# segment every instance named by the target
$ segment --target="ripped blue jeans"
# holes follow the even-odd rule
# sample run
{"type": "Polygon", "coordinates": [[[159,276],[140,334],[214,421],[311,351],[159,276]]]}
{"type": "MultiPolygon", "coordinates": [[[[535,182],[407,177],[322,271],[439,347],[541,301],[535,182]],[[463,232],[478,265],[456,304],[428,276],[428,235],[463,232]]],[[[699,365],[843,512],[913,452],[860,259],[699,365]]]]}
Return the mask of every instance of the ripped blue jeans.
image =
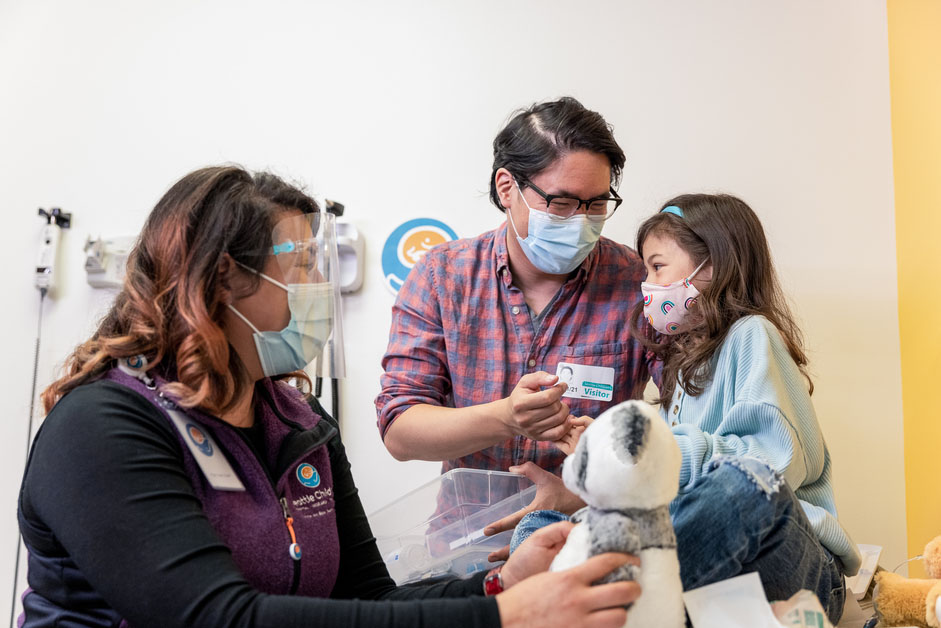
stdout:
{"type": "MultiPolygon", "coordinates": [[[[749,572],[759,572],[768,600],[785,600],[801,589],[808,589],[816,594],[833,624],[837,625],[843,609],[845,590],[842,563],[820,544],[799,502],[783,479],[765,463],[755,458],[720,456],[711,462],[708,470],[692,489],[674,499],[670,508],[677,539],[677,546],[684,591],[749,572]]],[[[535,511],[522,519],[512,537],[511,552],[537,528],[569,517],[554,511],[535,511]]]]}

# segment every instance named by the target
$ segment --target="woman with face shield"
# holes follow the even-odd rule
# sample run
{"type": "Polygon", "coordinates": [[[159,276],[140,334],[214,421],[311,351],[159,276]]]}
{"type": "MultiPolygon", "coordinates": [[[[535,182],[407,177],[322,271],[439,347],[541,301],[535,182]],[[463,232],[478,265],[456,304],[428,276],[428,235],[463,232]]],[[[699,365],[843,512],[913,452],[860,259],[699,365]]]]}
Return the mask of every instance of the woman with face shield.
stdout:
{"type": "Polygon", "coordinates": [[[126,283],[95,333],[66,359],[64,374],[42,393],[48,414],[34,442],[21,488],[18,517],[29,555],[28,584],[20,626],[201,626],[391,626],[395,625],[516,626],[532,621],[544,626],[582,625],[619,626],[639,589],[632,583],[589,586],[605,574],[633,558],[606,553],[569,572],[543,573],[564,541],[571,524],[550,527],[533,536],[497,574],[484,575],[398,589],[389,577],[369,528],[334,421],[305,392],[310,382],[301,370],[318,355],[331,334],[337,293],[320,230],[328,219],[309,196],[269,174],[252,174],[234,166],[196,170],[171,187],[149,216],[129,260],[126,283]]]}

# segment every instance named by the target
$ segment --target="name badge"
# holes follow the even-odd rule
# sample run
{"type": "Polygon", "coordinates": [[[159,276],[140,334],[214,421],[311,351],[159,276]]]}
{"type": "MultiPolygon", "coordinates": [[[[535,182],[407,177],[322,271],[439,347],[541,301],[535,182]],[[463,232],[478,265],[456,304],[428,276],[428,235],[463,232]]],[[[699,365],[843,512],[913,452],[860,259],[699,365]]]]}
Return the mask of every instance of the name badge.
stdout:
{"type": "Polygon", "coordinates": [[[615,370],[610,367],[589,366],[565,362],[559,362],[556,371],[559,381],[567,384],[568,388],[563,397],[604,401],[612,401],[615,370]]]}
{"type": "Polygon", "coordinates": [[[214,489],[226,491],[245,491],[245,488],[220,449],[205,428],[193,421],[177,410],[169,409],[168,413],[207,480],[214,489]]]}

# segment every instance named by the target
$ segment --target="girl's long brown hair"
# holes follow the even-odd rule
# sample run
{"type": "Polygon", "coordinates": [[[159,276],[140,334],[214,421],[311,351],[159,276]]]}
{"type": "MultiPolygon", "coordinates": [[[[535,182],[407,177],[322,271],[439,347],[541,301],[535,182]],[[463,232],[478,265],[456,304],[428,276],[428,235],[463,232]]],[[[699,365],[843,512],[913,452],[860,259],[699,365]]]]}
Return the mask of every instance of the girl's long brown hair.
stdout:
{"type": "Polygon", "coordinates": [[[234,405],[246,374],[242,363],[229,344],[222,327],[222,316],[230,290],[226,274],[220,271],[225,254],[246,266],[261,272],[272,245],[271,236],[274,220],[285,211],[318,212],[318,205],[308,195],[269,173],[251,174],[240,167],[208,167],[190,173],[172,186],[156,205],[146,221],[138,241],[129,256],[124,286],[93,336],[78,346],[65,362],[63,375],[42,392],[42,399],[46,412],[63,396],[80,385],[93,380],[112,367],[117,359],[141,355],[172,382],[165,387],[184,407],[199,407],[220,416],[234,405]]]}
{"type": "Polygon", "coordinates": [[[651,234],[672,238],[690,256],[695,268],[708,257],[713,276],[698,298],[693,327],[687,332],[674,336],[661,336],[652,329],[643,315],[643,301],[632,308],[633,334],[663,361],[659,403],[666,404],[672,401],[677,383],[691,396],[700,395],[712,377],[711,360],[724,341],[730,328],[737,320],[749,315],[762,315],[778,329],[790,354],[807,380],[811,393],[814,387],[806,369],[808,361],[803,349],[803,339],[779,284],[765,235],[759,219],[746,203],[731,195],[687,194],[671,199],[662,207],[677,206],[684,212],[682,218],[671,213],[658,213],[642,223],[637,236],[637,250],[644,259],[643,244],[651,234]]]}

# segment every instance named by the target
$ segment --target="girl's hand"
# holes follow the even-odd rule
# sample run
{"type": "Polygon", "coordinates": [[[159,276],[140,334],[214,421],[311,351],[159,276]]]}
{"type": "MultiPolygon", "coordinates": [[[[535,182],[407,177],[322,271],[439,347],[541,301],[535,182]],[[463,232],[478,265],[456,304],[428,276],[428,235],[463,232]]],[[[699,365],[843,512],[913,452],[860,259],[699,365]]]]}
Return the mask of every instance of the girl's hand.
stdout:
{"type": "Polygon", "coordinates": [[[569,628],[573,626],[585,626],[591,628],[620,628],[626,620],[627,612],[624,607],[637,599],[641,593],[637,582],[617,582],[595,586],[591,584],[625,563],[639,564],[635,557],[623,554],[607,553],[594,556],[583,563],[565,571],[538,574],[517,583],[511,588],[496,596],[502,627],[507,628],[519,628],[533,626],[544,628],[569,628]]]}
{"type": "Polygon", "coordinates": [[[571,426],[562,438],[553,442],[555,446],[567,455],[571,455],[574,451],[582,432],[595,420],[588,416],[576,417],[570,415],[568,422],[571,426]]]}

